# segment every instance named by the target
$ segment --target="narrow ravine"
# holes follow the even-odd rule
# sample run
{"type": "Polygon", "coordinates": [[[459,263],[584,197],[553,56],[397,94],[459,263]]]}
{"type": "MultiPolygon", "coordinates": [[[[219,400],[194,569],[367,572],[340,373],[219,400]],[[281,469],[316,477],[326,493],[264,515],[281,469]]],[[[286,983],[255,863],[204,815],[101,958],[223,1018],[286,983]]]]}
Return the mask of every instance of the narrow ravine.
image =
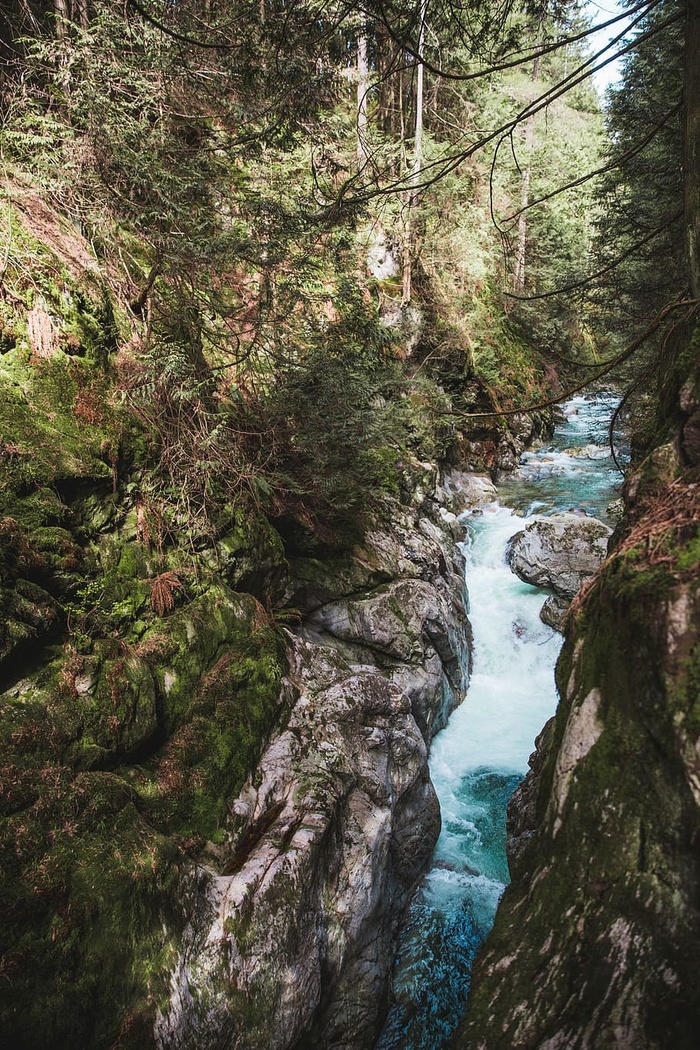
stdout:
{"type": "Polygon", "coordinates": [[[394,976],[394,1004],[375,1050],[441,1050],[463,1015],[474,954],[489,931],[508,876],[505,848],[505,809],[511,793],[525,773],[536,735],[557,707],[553,671],[563,639],[538,618],[546,592],[521,582],[504,563],[506,541],[531,520],[531,515],[574,510],[606,520],[620,479],[607,446],[607,428],[616,400],[613,394],[577,398],[565,405],[565,418],[550,445],[525,454],[519,472],[500,487],[499,499],[464,518],[469,532],[464,547],[474,641],[474,670],[467,698],[433,742],[430,766],[441,807],[443,825],[430,870],[412,904],[399,946],[394,976]]]}

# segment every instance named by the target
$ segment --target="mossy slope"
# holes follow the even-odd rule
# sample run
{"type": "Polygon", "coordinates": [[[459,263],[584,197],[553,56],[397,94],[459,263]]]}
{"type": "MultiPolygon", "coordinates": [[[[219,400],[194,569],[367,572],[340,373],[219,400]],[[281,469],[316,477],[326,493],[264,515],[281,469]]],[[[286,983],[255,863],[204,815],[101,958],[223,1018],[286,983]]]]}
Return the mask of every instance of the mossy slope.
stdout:
{"type": "Polygon", "coordinates": [[[234,509],[215,536],[153,539],[142,494],[153,466],[144,436],[119,407],[108,357],[115,344],[119,312],[86,262],[84,245],[70,264],[35,239],[18,214],[4,299],[0,303],[0,673],[0,905],[4,919],[0,941],[0,1027],[3,1044],[18,1049],[150,1046],[155,1008],[167,993],[167,975],[187,919],[181,883],[194,857],[208,849],[214,865],[229,815],[226,804],[249,775],[283,706],[280,696],[284,646],[271,616],[247,587],[264,596],[285,568],[280,540],[265,520],[234,509]]]}

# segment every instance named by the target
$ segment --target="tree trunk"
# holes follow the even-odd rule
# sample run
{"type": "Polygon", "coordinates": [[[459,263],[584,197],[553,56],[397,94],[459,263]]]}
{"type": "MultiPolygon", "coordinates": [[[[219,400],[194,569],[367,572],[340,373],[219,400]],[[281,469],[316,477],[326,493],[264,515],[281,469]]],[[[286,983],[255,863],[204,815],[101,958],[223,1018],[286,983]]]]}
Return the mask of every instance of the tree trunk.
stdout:
{"type": "MultiPolygon", "coordinates": [[[[424,80],[424,64],[419,60],[417,70],[416,105],[414,149],[414,156],[411,175],[411,206],[415,207],[417,196],[417,189],[422,168],[423,136],[424,80]]],[[[424,37],[424,17],[427,0],[423,0],[421,28],[419,38],[419,55],[422,49],[424,37]]]]}
{"type": "Polygon", "coordinates": [[[74,6],[78,21],[82,29],[88,29],[90,21],[89,0],[75,0],[74,6]]]}
{"type": "Polygon", "coordinates": [[[402,306],[406,306],[411,302],[412,288],[413,221],[413,214],[417,202],[418,188],[422,167],[423,133],[424,66],[421,59],[425,36],[425,23],[427,8],[427,0],[421,0],[421,8],[417,50],[418,54],[417,66],[414,146],[412,167],[409,178],[409,189],[406,197],[403,241],[402,306]]]}
{"type": "Polygon", "coordinates": [[[521,212],[518,218],[517,241],[513,272],[513,283],[514,291],[519,294],[524,290],[525,282],[525,261],[527,238],[527,214],[525,210],[529,201],[531,170],[530,158],[534,139],[534,114],[530,114],[526,122],[524,143],[526,160],[526,164],[522,172],[521,192],[520,203],[521,212]]]}
{"type": "Polygon", "coordinates": [[[368,123],[367,100],[369,88],[369,71],[367,57],[367,39],[364,33],[358,37],[357,46],[357,160],[359,168],[363,168],[368,160],[367,141],[368,123]]]}
{"type": "MultiPolygon", "coordinates": [[[[525,283],[525,268],[527,237],[527,214],[525,210],[529,202],[531,174],[531,159],[534,142],[535,116],[533,112],[526,119],[524,144],[525,156],[525,165],[522,174],[520,205],[521,211],[518,220],[516,251],[513,270],[513,286],[516,294],[520,294],[524,291],[525,283]]],[[[538,55],[533,62],[532,81],[535,85],[539,78],[539,72],[540,60],[538,55]]],[[[540,33],[538,29],[537,40],[539,41],[540,33]]]]}
{"type": "Polygon", "coordinates": [[[55,27],[56,35],[60,38],[64,37],[66,33],[67,13],[66,0],[54,0],[55,27]]]}
{"type": "Polygon", "coordinates": [[[693,298],[700,298],[700,5],[700,0],[687,0],[687,18],[685,38],[684,80],[684,209],[687,259],[690,288],[693,298]]]}

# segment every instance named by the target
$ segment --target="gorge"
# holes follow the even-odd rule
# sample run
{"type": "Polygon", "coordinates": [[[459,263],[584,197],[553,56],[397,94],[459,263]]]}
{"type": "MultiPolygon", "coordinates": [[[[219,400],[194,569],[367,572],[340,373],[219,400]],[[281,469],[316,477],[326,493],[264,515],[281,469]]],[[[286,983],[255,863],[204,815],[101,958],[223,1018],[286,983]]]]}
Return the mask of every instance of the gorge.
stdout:
{"type": "MultiPolygon", "coordinates": [[[[532,521],[532,511],[556,515],[540,520],[553,522],[573,505],[582,513],[606,518],[620,480],[607,448],[608,426],[617,398],[602,394],[595,398],[578,398],[566,405],[567,416],[538,450],[524,452],[521,469],[498,488],[499,497],[522,509],[524,519],[500,502],[488,502],[461,517],[468,529],[466,577],[470,598],[470,617],[474,630],[474,672],[465,701],[433,744],[430,763],[443,817],[443,831],[432,859],[432,868],[411,907],[399,949],[393,985],[398,1002],[377,1045],[382,1050],[392,1048],[435,1050],[446,1044],[463,1015],[473,957],[489,930],[508,875],[504,816],[508,799],[525,772],[534,740],[556,708],[554,670],[561,639],[539,619],[546,592],[520,582],[504,561],[508,541],[532,521]]],[[[543,557],[538,564],[555,575],[565,567],[543,557]]]]}
{"type": "Polygon", "coordinates": [[[587,4],[541,0],[367,0],[355,6],[324,0],[10,0],[0,12],[0,1042],[23,1050],[686,1050],[698,1033],[700,729],[698,648],[700,543],[700,304],[699,0],[640,0],[607,17],[607,47],[597,54],[587,4]],[[617,55],[622,81],[601,98],[590,79],[617,55]]]}

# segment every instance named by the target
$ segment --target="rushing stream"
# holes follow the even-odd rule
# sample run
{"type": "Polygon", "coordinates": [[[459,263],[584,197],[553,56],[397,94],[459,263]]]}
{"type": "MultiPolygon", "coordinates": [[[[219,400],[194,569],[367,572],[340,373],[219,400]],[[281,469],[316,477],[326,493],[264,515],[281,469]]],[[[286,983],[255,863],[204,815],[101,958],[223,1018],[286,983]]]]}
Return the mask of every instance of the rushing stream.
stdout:
{"type": "Polygon", "coordinates": [[[525,454],[519,472],[500,488],[500,499],[465,518],[469,534],[464,546],[474,639],[474,670],[467,698],[433,742],[430,766],[441,807],[443,826],[430,870],[412,904],[400,942],[394,976],[395,1003],[375,1050],[440,1050],[463,1015],[474,954],[489,931],[508,875],[505,851],[505,811],[508,799],[525,772],[534,739],[557,705],[553,670],[562,638],[540,621],[539,612],[547,593],[520,581],[504,563],[505,542],[531,520],[530,515],[577,509],[606,520],[608,504],[616,498],[619,477],[607,448],[607,428],[616,397],[601,394],[594,398],[578,397],[565,406],[566,422],[558,426],[551,445],[525,454]]]}

